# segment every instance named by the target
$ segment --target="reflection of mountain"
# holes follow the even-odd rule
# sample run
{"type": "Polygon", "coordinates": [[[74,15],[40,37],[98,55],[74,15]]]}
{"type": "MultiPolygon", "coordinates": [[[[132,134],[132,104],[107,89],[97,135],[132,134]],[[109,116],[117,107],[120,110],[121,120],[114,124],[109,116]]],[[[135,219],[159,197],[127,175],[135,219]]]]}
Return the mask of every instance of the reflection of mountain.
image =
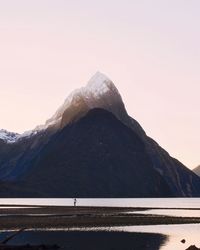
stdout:
{"type": "Polygon", "coordinates": [[[83,250],[122,250],[120,249],[127,250],[131,249],[144,250],[158,250],[163,243],[166,239],[166,237],[158,234],[135,233],[121,232],[91,231],[86,232],[82,231],[66,232],[67,231],[52,232],[54,231],[49,232],[45,231],[36,232],[32,231],[33,232],[24,232],[20,234],[11,241],[12,244],[27,244],[27,243],[35,245],[38,244],[47,244],[52,245],[56,244],[61,247],[61,249],[65,250],[69,249],[78,250],[82,249],[83,250]]]}
{"type": "Polygon", "coordinates": [[[197,167],[193,170],[199,177],[200,175],[200,165],[197,167]]]}
{"type": "Polygon", "coordinates": [[[146,135],[141,126],[127,114],[121,96],[112,82],[101,73],[97,73],[89,82],[87,86],[73,92],[53,116],[47,121],[45,125],[39,126],[34,130],[21,135],[10,133],[4,130],[0,131],[0,162],[1,196],[58,197],[137,197],[180,196],[200,196],[200,178],[175,159],[174,159],[154,141],[146,135]]]}

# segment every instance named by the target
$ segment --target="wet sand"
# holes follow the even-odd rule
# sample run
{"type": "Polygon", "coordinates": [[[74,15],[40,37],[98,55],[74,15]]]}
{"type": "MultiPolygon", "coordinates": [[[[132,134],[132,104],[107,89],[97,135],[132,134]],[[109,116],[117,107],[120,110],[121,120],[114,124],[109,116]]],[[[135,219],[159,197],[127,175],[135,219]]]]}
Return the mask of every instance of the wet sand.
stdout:
{"type": "Polygon", "coordinates": [[[7,206],[0,206],[0,230],[11,230],[24,228],[29,229],[41,229],[52,228],[56,229],[61,228],[88,227],[120,226],[135,225],[150,225],[173,224],[179,224],[200,223],[200,217],[178,217],[157,215],[131,214],[128,212],[140,211],[144,211],[148,208],[138,208],[116,207],[80,207],[58,206],[25,206],[21,206],[24,208],[20,208],[20,206],[10,206],[10,204],[8,209],[7,206]]]}

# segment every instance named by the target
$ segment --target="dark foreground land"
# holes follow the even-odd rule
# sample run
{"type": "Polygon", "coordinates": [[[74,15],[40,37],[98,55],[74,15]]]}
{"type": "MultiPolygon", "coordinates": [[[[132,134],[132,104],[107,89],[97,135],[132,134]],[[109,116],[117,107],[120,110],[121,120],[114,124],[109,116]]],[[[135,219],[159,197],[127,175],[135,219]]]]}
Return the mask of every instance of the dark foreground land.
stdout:
{"type": "Polygon", "coordinates": [[[134,214],[130,212],[147,210],[144,208],[137,208],[103,207],[66,207],[48,206],[32,207],[20,208],[16,207],[8,208],[0,206],[0,230],[9,230],[25,228],[28,229],[41,229],[52,228],[56,229],[61,228],[88,227],[120,226],[137,225],[148,225],[171,224],[179,224],[200,223],[200,217],[178,217],[158,215],[154,215],[134,214]]]}

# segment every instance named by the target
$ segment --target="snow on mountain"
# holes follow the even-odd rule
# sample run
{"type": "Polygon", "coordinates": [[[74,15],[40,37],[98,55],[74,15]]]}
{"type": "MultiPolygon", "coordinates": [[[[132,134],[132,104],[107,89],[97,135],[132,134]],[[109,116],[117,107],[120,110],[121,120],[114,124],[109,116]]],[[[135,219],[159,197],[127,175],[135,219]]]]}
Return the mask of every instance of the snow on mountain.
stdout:
{"type": "Polygon", "coordinates": [[[39,132],[38,130],[33,130],[27,131],[21,134],[16,133],[7,131],[8,130],[1,129],[0,132],[0,140],[2,140],[7,143],[13,143],[18,142],[18,141],[26,138],[30,138],[31,137],[39,132]]]}
{"type": "Polygon", "coordinates": [[[102,108],[107,110],[113,113],[119,120],[123,121],[127,118],[127,114],[121,97],[117,89],[112,81],[108,77],[98,71],[89,81],[86,86],[76,90],[71,93],[67,98],[63,104],[50,119],[48,119],[44,125],[37,126],[35,129],[25,132],[22,134],[12,133],[4,130],[0,130],[0,139],[1,139],[8,143],[14,143],[25,138],[29,138],[38,133],[48,128],[52,128],[57,130],[72,122],[77,120],[81,117],[85,115],[88,111],[94,108],[102,108]]]}
{"type": "Polygon", "coordinates": [[[0,132],[0,139],[4,141],[5,142],[12,143],[16,141],[18,136],[19,136],[19,134],[11,132],[6,131],[8,130],[1,129],[0,132]]]}
{"type": "Polygon", "coordinates": [[[123,112],[126,112],[120,95],[117,89],[111,80],[103,74],[98,71],[89,81],[86,86],[76,90],[71,93],[67,98],[64,103],[49,120],[46,121],[45,125],[38,126],[36,129],[45,129],[49,127],[57,128],[57,129],[62,127],[67,124],[76,120],[87,113],[90,109],[97,108],[103,108],[115,114],[119,119],[123,112]]]}

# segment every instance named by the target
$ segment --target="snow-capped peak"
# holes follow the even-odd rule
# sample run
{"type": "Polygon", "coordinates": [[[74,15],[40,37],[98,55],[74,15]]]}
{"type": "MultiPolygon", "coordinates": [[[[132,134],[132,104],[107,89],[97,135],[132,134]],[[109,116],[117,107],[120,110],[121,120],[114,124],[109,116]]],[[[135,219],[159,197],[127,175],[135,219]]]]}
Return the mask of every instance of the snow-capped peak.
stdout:
{"type": "Polygon", "coordinates": [[[96,91],[100,91],[104,89],[106,91],[110,90],[109,89],[109,85],[113,85],[112,81],[106,76],[102,73],[98,71],[97,73],[96,71],[96,74],[92,76],[90,80],[89,80],[87,85],[86,88],[89,89],[94,92],[96,91]]]}
{"type": "Polygon", "coordinates": [[[89,110],[95,108],[103,108],[108,110],[112,112],[117,116],[119,116],[118,112],[122,111],[119,109],[125,109],[120,95],[117,89],[113,83],[108,77],[98,71],[88,82],[86,86],[76,90],[71,93],[67,98],[64,103],[49,120],[47,120],[46,124],[42,126],[38,126],[37,129],[45,129],[49,127],[59,128],[79,118],[85,114],[89,110]]]}
{"type": "Polygon", "coordinates": [[[86,86],[81,88],[74,91],[69,95],[63,104],[50,119],[48,119],[44,125],[37,126],[34,130],[27,131],[22,134],[8,132],[4,130],[0,130],[0,138],[8,143],[13,143],[26,138],[29,138],[44,130],[48,128],[59,129],[65,126],[65,125],[74,121],[85,115],[90,109],[97,108],[102,108],[107,110],[113,113],[118,119],[123,120],[127,113],[126,112],[123,102],[119,93],[113,82],[109,78],[103,74],[98,71],[88,82],[86,86]]]}

